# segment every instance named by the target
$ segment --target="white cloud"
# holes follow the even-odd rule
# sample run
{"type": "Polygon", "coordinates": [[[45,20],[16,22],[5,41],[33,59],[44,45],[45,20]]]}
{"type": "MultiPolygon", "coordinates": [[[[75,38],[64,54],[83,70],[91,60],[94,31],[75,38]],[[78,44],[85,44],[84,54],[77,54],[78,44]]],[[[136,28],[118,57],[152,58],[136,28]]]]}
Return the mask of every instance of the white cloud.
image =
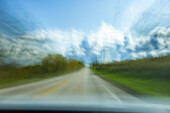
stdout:
{"type": "Polygon", "coordinates": [[[37,30],[33,32],[29,32],[26,34],[22,36],[18,37],[11,37],[7,35],[1,35],[0,44],[0,50],[1,54],[0,55],[1,59],[5,58],[9,60],[7,61],[18,62],[16,63],[27,65],[36,63],[40,62],[42,58],[46,56],[48,53],[52,53],[56,54],[56,53],[64,55],[62,56],[67,56],[70,52],[74,52],[74,55],[80,55],[78,56],[84,55],[83,51],[84,50],[80,48],[81,43],[84,38],[84,34],[83,32],[74,30],[75,29],[68,31],[64,31],[56,29],[57,30],[37,30]]]}
{"type": "Polygon", "coordinates": [[[58,53],[64,56],[77,58],[84,61],[89,63],[96,59],[102,62],[119,61],[127,59],[134,59],[141,58],[149,56],[156,56],[165,55],[170,53],[170,28],[159,27],[152,30],[149,36],[145,37],[135,38],[130,35],[124,35],[124,33],[116,29],[111,25],[103,22],[99,28],[94,32],[90,34],[87,34],[84,32],[73,29],[68,31],[58,30],[60,29],[50,30],[39,30],[32,32],[27,33],[27,35],[22,36],[18,38],[14,37],[9,39],[10,36],[6,35],[1,35],[0,42],[0,60],[5,58],[9,60],[9,61],[13,61],[26,65],[37,63],[49,53],[58,53]]]}
{"type": "Polygon", "coordinates": [[[151,31],[149,35],[150,36],[145,37],[141,37],[136,40],[136,48],[131,55],[132,55],[132,58],[140,58],[150,56],[155,56],[153,57],[169,54],[170,52],[170,28],[158,27],[157,27],[151,31]]]}
{"type": "Polygon", "coordinates": [[[124,46],[124,37],[123,33],[115,29],[112,25],[108,24],[107,24],[103,22],[101,26],[98,30],[98,31],[93,33],[89,35],[87,40],[92,50],[93,48],[93,53],[98,55],[99,53],[100,55],[101,50],[107,47],[114,49],[116,49],[116,47],[117,45],[124,46]]]}
{"type": "Polygon", "coordinates": [[[136,53],[135,52],[131,54],[133,59],[142,58],[146,57],[147,56],[147,52],[143,51],[136,53]]]}
{"type": "Polygon", "coordinates": [[[84,33],[83,32],[74,30],[74,29],[70,31],[64,31],[56,29],[57,30],[38,30],[32,33],[27,34],[27,36],[26,37],[30,39],[40,41],[44,41],[43,47],[51,51],[52,52],[61,53],[59,54],[66,55],[68,51],[69,52],[70,49],[71,51],[71,48],[77,49],[75,50],[80,52],[77,52],[80,54],[81,53],[81,49],[79,48],[82,41],[84,37],[84,33]]]}
{"type": "Polygon", "coordinates": [[[130,11],[133,13],[134,12],[134,8],[132,7],[130,7],[130,11]]]}

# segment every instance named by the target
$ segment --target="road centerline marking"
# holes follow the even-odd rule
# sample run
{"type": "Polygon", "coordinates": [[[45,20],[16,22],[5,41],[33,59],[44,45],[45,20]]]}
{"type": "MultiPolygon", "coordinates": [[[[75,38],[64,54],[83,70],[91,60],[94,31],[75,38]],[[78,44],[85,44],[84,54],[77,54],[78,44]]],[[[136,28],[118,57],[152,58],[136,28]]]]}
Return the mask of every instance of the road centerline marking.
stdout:
{"type": "Polygon", "coordinates": [[[35,99],[37,99],[50,94],[57,90],[58,89],[68,84],[69,82],[74,80],[75,79],[71,79],[67,80],[59,84],[58,84],[54,87],[53,87],[46,91],[44,91],[35,97],[35,99]]]}

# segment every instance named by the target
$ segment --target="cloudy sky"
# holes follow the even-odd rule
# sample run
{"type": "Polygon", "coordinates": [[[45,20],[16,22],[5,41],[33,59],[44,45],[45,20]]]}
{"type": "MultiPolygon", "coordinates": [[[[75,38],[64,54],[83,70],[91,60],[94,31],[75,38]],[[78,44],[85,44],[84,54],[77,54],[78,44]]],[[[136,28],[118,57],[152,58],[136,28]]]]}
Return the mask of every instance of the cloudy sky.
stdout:
{"type": "Polygon", "coordinates": [[[42,58],[46,56],[49,53],[58,53],[69,58],[75,58],[80,60],[87,64],[96,61],[102,62],[121,61],[123,60],[165,55],[170,53],[170,0],[80,0],[14,0],[0,0],[4,2],[0,4],[0,45],[0,59],[4,64],[14,62],[24,65],[28,65],[40,62],[42,58]]]}

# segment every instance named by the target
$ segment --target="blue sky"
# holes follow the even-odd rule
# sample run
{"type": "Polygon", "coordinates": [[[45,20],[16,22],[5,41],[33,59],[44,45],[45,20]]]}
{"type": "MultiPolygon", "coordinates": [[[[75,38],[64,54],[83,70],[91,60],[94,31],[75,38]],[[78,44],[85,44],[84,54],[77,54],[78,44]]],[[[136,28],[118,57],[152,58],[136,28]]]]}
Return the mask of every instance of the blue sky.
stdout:
{"type": "Polygon", "coordinates": [[[18,8],[23,8],[26,12],[40,23],[46,28],[52,28],[69,29],[73,28],[78,29],[80,29],[88,32],[93,30],[100,26],[101,22],[107,22],[113,24],[119,20],[116,20],[120,14],[118,14],[128,7],[128,5],[133,1],[131,0],[81,0],[33,0],[9,0],[9,3],[16,9],[17,7],[19,11],[20,9],[18,8]]]}
{"type": "Polygon", "coordinates": [[[112,25],[117,29],[120,29],[124,31],[127,31],[131,25],[134,20],[135,19],[154,2],[157,0],[125,0],[70,0],[5,0],[9,3],[9,8],[15,12],[15,11],[19,13],[24,18],[26,14],[27,14],[26,18],[30,18],[37,22],[42,27],[48,29],[57,29],[55,28],[66,30],[72,29],[76,29],[84,31],[87,33],[95,31],[100,26],[103,21],[112,25]],[[24,13],[23,15],[20,13],[24,13]]]}
{"type": "MultiPolygon", "coordinates": [[[[130,59],[136,59],[151,56],[158,56],[170,54],[170,5],[170,0],[3,0],[9,4],[3,9],[5,10],[4,15],[12,15],[14,16],[9,16],[3,21],[10,21],[6,25],[0,20],[1,25],[8,26],[12,31],[10,33],[20,32],[16,27],[30,26],[30,21],[39,26],[32,29],[13,37],[5,32],[0,34],[0,52],[3,52],[0,59],[9,59],[5,61],[10,61],[22,63],[23,62],[27,62],[28,64],[37,63],[49,53],[60,54],[68,58],[75,58],[80,60],[87,64],[91,63],[94,61],[105,62],[120,61],[130,59]],[[14,17],[24,23],[14,23],[10,17],[14,17]]],[[[0,26],[0,31],[4,31],[7,29],[0,26]]],[[[3,20],[4,16],[0,14],[0,18],[3,20]]]]}

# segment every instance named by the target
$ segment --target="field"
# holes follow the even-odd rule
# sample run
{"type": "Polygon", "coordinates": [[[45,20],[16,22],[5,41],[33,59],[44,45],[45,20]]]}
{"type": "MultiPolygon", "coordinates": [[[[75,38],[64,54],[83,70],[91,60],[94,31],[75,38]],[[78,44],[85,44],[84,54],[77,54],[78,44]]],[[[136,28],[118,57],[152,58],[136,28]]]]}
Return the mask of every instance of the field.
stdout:
{"type": "Polygon", "coordinates": [[[110,63],[106,64],[93,64],[91,68],[97,75],[104,77],[122,86],[140,94],[148,96],[163,97],[170,97],[170,56],[161,56],[163,57],[149,58],[142,59],[136,60],[126,61],[110,63]]]}

